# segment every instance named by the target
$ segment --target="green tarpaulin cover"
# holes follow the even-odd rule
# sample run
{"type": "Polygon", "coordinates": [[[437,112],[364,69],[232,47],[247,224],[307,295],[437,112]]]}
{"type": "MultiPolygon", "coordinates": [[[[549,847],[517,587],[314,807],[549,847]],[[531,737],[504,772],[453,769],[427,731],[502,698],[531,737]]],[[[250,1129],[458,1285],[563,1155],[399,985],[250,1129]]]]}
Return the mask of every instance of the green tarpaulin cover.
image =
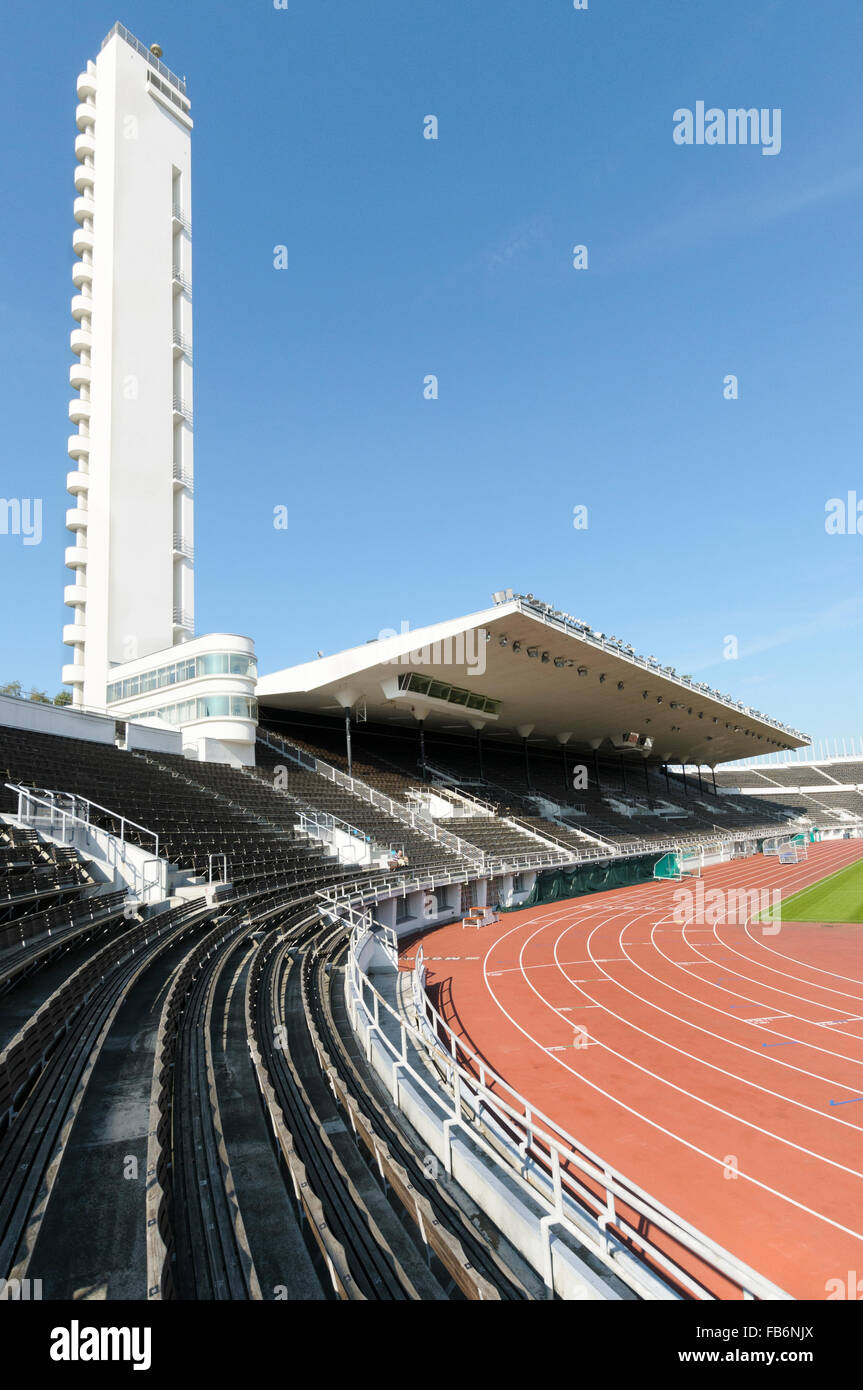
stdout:
{"type": "Polygon", "coordinates": [[[540,871],[530,894],[523,902],[513,907],[500,909],[504,911],[513,911],[610,889],[627,886],[652,880],[654,864],[658,861],[654,853],[618,861],[606,865],[586,864],[579,865],[570,870],[552,869],[540,871]]]}

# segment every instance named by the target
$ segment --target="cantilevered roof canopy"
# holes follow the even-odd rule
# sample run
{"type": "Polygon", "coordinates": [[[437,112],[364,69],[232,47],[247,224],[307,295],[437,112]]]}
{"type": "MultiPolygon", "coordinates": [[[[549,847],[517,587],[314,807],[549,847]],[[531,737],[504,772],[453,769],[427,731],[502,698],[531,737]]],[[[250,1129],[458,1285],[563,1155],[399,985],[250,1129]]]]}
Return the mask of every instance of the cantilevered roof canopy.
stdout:
{"type": "Polygon", "coordinates": [[[262,677],[257,684],[257,700],[266,707],[333,714],[350,707],[377,723],[410,724],[422,718],[428,727],[467,733],[480,727],[486,736],[566,744],[573,748],[612,747],[672,763],[718,763],[807,745],[809,737],[659,664],[530,597],[512,596],[508,590],[492,608],[409,632],[383,638],[262,677]]]}

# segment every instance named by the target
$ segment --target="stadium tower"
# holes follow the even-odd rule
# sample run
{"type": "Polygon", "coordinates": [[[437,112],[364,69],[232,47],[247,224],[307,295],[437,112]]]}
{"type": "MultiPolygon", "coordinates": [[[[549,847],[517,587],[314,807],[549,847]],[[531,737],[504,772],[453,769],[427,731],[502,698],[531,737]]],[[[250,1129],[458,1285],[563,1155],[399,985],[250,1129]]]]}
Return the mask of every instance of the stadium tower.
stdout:
{"type": "Polygon", "coordinates": [[[73,500],[65,521],[75,540],[66,550],[66,564],[75,577],[63,596],[73,615],[62,634],[73,655],[62,674],[76,706],[165,721],[210,739],[210,756],[218,756],[220,744],[254,747],[254,648],[247,638],[194,639],[194,582],[191,245],[191,117],[185,82],[163,65],[158,44],[149,49],[117,23],[78,79],[75,203],[73,328],[70,419],[77,428],[67,447],[75,466],[66,481],[73,500]],[[212,677],[233,677],[215,689],[212,677]]]}

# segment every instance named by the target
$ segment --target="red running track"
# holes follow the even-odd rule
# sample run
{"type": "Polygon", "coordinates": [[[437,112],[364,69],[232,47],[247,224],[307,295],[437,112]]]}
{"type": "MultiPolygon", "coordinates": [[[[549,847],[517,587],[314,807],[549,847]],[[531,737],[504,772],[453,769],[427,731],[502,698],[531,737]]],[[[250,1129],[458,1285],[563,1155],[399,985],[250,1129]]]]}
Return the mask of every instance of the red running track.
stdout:
{"type": "MultiPolygon", "coordinates": [[[[504,915],[500,923],[478,930],[451,924],[423,936],[429,992],[453,1029],[521,1095],[628,1178],[794,1297],[823,1299],[863,1265],[863,926],[784,922],[776,933],[751,923],[694,919],[676,892],[697,886],[690,880],[625,888],[504,915]]],[[[860,840],[810,845],[808,862],[787,866],[762,856],[707,868],[703,889],[781,890],[784,897],[863,856],[860,840]]],[[[720,1297],[738,1296],[719,1280],[713,1290],[720,1297]]],[[[402,954],[409,962],[417,939],[402,954]]]]}

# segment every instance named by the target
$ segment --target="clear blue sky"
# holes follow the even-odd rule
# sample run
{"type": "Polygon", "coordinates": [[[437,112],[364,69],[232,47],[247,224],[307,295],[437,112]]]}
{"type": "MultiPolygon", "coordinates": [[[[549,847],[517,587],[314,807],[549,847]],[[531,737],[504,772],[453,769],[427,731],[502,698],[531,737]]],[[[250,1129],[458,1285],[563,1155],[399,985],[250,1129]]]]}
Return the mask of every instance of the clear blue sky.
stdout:
{"type": "Polygon", "coordinates": [[[591,0],[583,13],[566,0],[291,0],[286,12],[266,0],[88,0],[6,5],[1,22],[7,126],[0,353],[4,400],[2,495],[45,499],[42,545],[0,535],[3,640],[0,677],[58,690],[62,643],[66,492],[75,78],[118,18],[188,80],[193,109],[197,628],[252,634],[265,672],[363,641],[406,620],[412,627],[486,606],[497,587],[530,591],[818,737],[860,733],[863,535],[827,535],[824,503],[863,487],[860,69],[863,11],[859,1],[743,0],[591,0]],[[782,150],[675,145],[672,113],[701,99],[709,106],[782,108],[782,150]],[[588,244],[589,271],[572,269],[574,244],[588,244]],[[723,400],[723,377],[738,375],[740,400],[723,400]],[[273,246],[289,246],[289,270],[273,269],[273,246]],[[589,506],[589,530],[572,529],[575,505],[589,506]],[[425,115],[439,117],[439,140],[422,139],[425,115]],[[723,638],[739,638],[740,659],[723,661],[723,638]],[[439,400],[423,399],[423,378],[438,375],[439,400]],[[273,507],[288,506],[288,531],[273,529],[273,507]]]}

